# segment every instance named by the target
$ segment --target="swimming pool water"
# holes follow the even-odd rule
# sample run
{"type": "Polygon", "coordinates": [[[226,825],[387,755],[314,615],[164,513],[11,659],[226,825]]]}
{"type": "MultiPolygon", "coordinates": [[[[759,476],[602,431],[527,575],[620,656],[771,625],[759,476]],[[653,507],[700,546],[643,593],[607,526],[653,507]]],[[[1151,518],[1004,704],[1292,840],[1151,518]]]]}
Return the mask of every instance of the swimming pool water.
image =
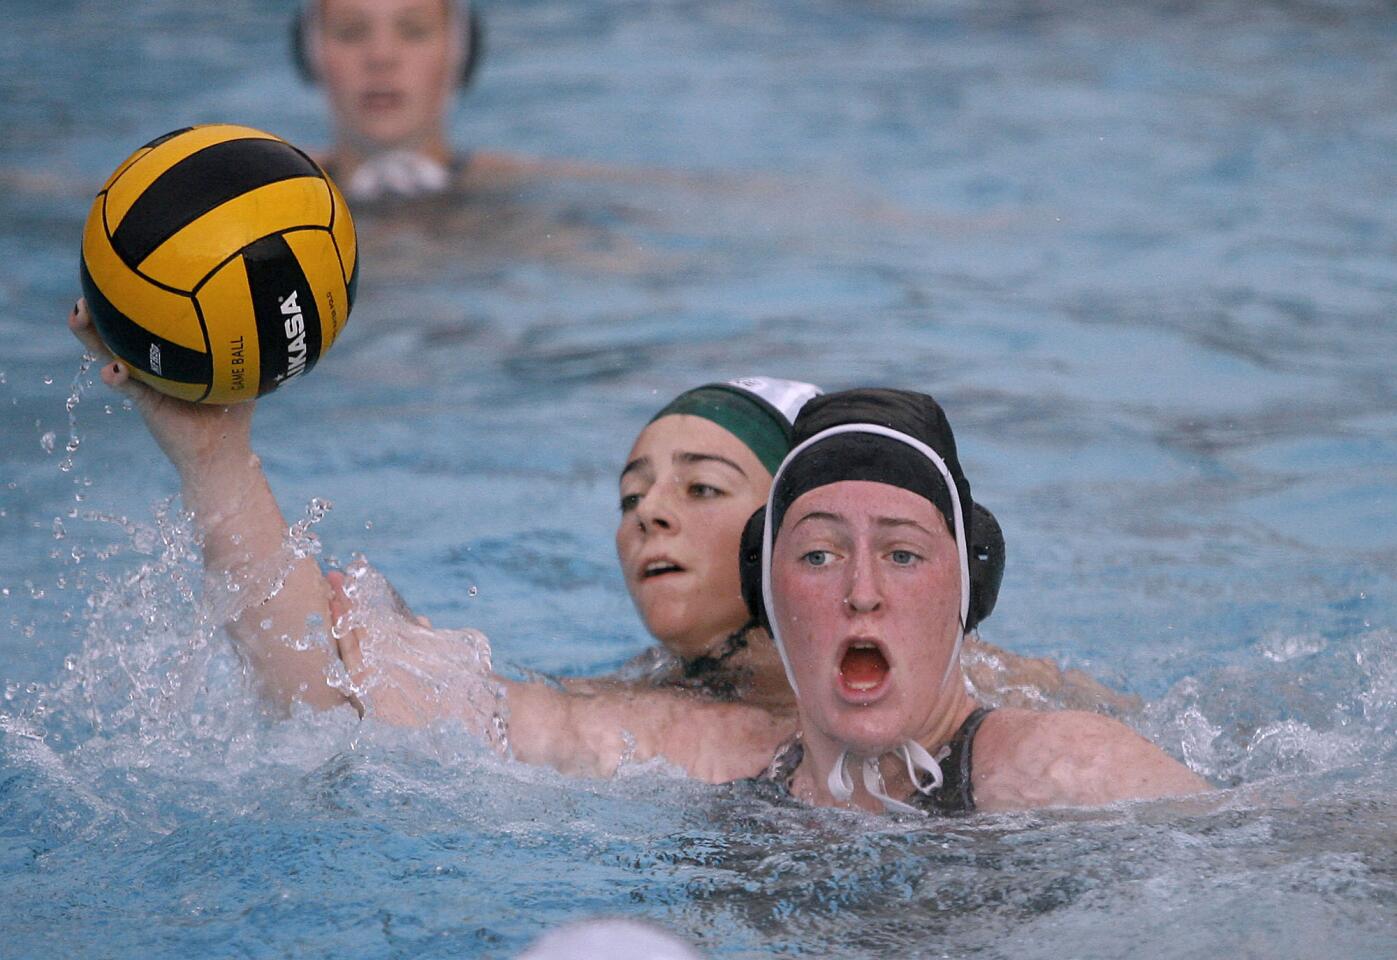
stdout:
{"type": "Polygon", "coordinates": [[[276,722],[259,714],[224,638],[199,619],[197,555],[170,502],[176,480],[130,411],[84,373],[62,320],[75,294],[79,228],[98,184],[135,145],[187,122],[240,121],[312,146],[327,138],[314,93],[296,86],[283,50],[288,3],[20,3],[0,41],[0,909],[4,957],[511,957],[541,931],[578,917],[618,913],[660,921],[714,957],[803,956],[1390,958],[1397,950],[1397,599],[1397,325],[1397,56],[1397,20],[1389,3],[952,3],[520,2],[488,9],[491,44],[479,87],[457,107],[459,145],[587,161],[593,172],[480,195],[460,207],[359,212],[364,274],[352,323],[313,375],[260,405],[254,436],[276,492],[293,520],[317,497],[334,505],[314,526],[329,558],[361,551],[437,624],[483,628],[505,669],[600,673],[646,647],[611,555],[615,474],[638,426],[680,387],[756,371],[842,386],[873,383],[929,389],[948,407],[976,493],[1004,523],[1010,563],[987,640],[1084,669],[1145,701],[1131,722],[1227,790],[1208,801],[925,823],[781,806],[746,786],[708,788],[646,765],[609,782],[573,781],[497,759],[453,728],[404,733],[336,712],[276,722]]]}

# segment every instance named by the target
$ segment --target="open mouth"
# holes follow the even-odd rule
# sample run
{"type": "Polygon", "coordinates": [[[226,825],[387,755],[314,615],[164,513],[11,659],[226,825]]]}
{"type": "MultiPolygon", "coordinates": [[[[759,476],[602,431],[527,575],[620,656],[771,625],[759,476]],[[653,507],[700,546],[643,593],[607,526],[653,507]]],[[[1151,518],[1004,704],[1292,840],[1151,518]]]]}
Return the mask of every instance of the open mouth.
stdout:
{"type": "Polygon", "coordinates": [[[842,684],[849,692],[857,694],[867,694],[879,689],[887,679],[890,667],[883,653],[877,644],[871,641],[855,640],[847,648],[840,662],[839,674],[842,684]]]}
{"type": "Polygon", "coordinates": [[[370,91],[361,95],[361,103],[364,109],[371,110],[389,110],[398,108],[404,99],[401,93],[394,91],[370,91]]]}
{"type": "Polygon", "coordinates": [[[648,562],[641,570],[640,579],[646,580],[671,574],[684,572],[684,568],[671,560],[664,559],[648,562]]]}

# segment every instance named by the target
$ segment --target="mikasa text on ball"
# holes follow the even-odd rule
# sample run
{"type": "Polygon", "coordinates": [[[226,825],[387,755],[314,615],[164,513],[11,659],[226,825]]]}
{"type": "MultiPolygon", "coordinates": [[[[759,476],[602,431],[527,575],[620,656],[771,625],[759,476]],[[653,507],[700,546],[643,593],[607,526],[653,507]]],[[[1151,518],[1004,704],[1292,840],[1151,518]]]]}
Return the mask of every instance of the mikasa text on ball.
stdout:
{"type": "Polygon", "coordinates": [[[324,171],[302,151],[270,134],[242,126],[210,125],[177,130],[143,146],[117,168],[96,197],[84,229],[80,280],[96,329],[113,354],[128,365],[135,379],[179,399],[224,404],[254,399],[309,371],[342,331],[354,300],[358,269],[356,234],[346,202],[324,171]]]}

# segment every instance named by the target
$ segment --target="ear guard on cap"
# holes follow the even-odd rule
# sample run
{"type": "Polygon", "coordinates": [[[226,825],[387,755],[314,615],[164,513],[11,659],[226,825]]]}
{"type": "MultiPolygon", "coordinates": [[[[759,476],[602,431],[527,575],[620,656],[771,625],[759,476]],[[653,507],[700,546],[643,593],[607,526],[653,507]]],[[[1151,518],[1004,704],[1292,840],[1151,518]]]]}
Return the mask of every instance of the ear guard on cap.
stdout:
{"type": "Polygon", "coordinates": [[[1005,544],[1002,531],[994,515],[979,503],[973,503],[968,546],[970,597],[966,630],[976,629],[979,623],[990,616],[995,606],[1004,571],[1005,557],[1005,544]]]}
{"type": "Polygon", "coordinates": [[[752,619],[765,629],[769,630],[762,594],[762,544],[766,511],[764,506],[754,512],[747,522],[742,535],[739,556],[740,579],[742,596],[752,619]]]}
{"type": "Polygon", "coordinates": [[[292,63],[297,74],[303,82],[313,85],[316,81],[310,58],[306,49],[306,36],[307,28],[305,22],[309,14],[303,4],[298,9],[291,23],[290,46],[292,63]]]}
{"type": "MultiPolygon", "coordinates": [[[[967,630],[974,629],[993,612],[1003,576],[1006,553],[1002,530],[993,514],[978,502],[973,507],[968,546],[970,587],[967,630]]],[[[751,516],[744,527],[739,554],[739,566],[742,596],[752,618],[769,631],[762,593],[762,544],[766,510],[763,506],[751,516]]]]}
{"type": "MultiPolygon", "coordinates": [[[[483,19],[472,4],[459,3],[458,12],[465,14],[465,52],[457,84],[463,89],[470,86],[484,53],[485,33],[483,19]]],[[[306,84],[315,85],[318,80],[308,48],[308,19],[311,15],[309,7],[315,0],[300,5],[291,25],[290,39],[292,63],[297,73],[306,84]]],[[[455,4],[459,0],[447,0],[455,4]]]]}
{"type": "Polygon", "coordinates": [[[485,31],[483,19],[473,5],[468,12],[467,20],[468,44],[466,48],[467,52],[462,64],[459,85],[464,90],[471,84],[485,53],[485,31]]]}

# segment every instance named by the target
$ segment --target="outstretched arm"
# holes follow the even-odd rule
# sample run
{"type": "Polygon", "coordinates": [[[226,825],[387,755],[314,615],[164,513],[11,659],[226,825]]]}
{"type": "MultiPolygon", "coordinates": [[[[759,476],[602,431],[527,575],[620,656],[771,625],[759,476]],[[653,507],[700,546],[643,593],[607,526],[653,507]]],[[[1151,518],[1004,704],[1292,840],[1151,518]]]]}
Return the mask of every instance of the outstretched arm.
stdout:
{"type": "Polygon", "coordinates": [[[683,769],[689,776],[710,783],[722,783],[752,776],[763,770],[782,741],[792,732],[793,725],[753,706],[705,700],[682,691],[659,688],[614,689],[588,695],[558,689],[545,684],[504,681],[509,711],[509,745],[515,758],[526,763],[550,766],[570,775],[610,777],[623,762],[661,758],[683,769]]]}
{"type": "Polygon", "coordinates": [[[288,528],[249,442],[254,403],[224,406],[187,403],[161,394],[131,379],[127,365],[113,358],[94,329],[85,302],[79,299],[68,326],[90,354],[105,363],[99,372],[104,383],[131,398],[156,442],[178,471],[184,508],[191,513],[203,541],[207,601],[217,617],[228,616],[227,627],[238,649],[250,664],[265,698],[285,708],[295,699],[323,709],[346,702],[346,696],[326,680],[338,657],[329,641],[316,642],[314,633],[328,634],[328,588],[312,555],[298,555],[288,544],[288,528]]]}
{"type": "Polygon", "coordinates": [[[622,763],[662,758],[706,782],[724,782],[759,773],[793,728],[793,721],[749,705],[713,702],[683,691],[609,683],[585,691],[548,683],[505,680],[492,672],[487,641],[476,631],[433,629],[400,605],[380,575],[363,565],[327,575],[335,591],[330,604],[340,651],[353,682],[354,693],[367,715],[398,725],[419,726],[442,720],[460,722],[495,746],[506,746],[516,759],[577,776],[610,777],[622,763]]]}

